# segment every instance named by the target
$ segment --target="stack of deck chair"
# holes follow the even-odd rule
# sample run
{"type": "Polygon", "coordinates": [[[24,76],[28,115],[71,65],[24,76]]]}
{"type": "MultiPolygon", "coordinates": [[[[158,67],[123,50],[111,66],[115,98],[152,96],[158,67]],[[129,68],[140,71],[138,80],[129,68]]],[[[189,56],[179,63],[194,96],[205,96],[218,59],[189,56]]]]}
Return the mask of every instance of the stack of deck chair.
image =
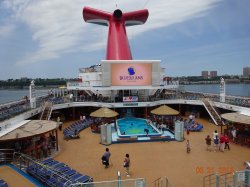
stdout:
{"type": "Polygon", "coordinates": [[[85,120],[80,120],[76,122],[75,122],[65,129],[64,130],[63,132],[65,140],[66,139],[71,139],[75,138],[76,133],[75,135],[75,133],[76,131],[78,135],[79,133],[79,132],[85,129],[91,125],[93,121],[91,120],[87,120],[87,119],[85,120]]]}
{"type": "Polygon", "coordinates": [[[45,185],[51,187],[60,187],[69,186],[73,184],[80,183],[84,183],[93,182],[92,178],[86,175],[81,174],[68,166],[65,164],[57,161],[51,158],[48,159],[41,162],[37,162],[27,167],[27,173],[29,174],[45,185]]]}
{"type": "Polygon", "coordinates": [[[0,187],[8,187],[8,184],[2,179],[0,179],[0,187]]]}

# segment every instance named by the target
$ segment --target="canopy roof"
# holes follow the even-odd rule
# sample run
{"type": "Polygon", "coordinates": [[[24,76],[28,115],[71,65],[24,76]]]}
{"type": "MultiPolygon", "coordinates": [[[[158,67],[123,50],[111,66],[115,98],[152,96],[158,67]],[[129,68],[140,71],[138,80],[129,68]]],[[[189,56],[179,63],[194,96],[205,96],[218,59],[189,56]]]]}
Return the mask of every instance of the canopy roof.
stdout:
{"type": "Polygon", "coordinates": [[[250,125],[250,116],[248,116],[243,114],[237,113],[239,112],[235,112],[233,113],[226,113],[221,115],[222,118],[227,120],[231,122],[243,124],[250,125]]]}
{"type": "Polygon", "coordinates": [[[26,120],[29,121],[20,127],[0,137],[0,141],[13,140],[31,137],[46,133],[51,131],[57,128],[57,122],[53,121],[41,120],[32,120],[30,121],[26,120]]]}
{"type": "Polygon", "coordinates": [[[166,105],[163,105],[151,111],[152,114],[161,115],[178,115],[179,113],[180,112],[176,110],[171,108],[166,105]]]}
{"type": "Polygon", "coordinates": [[[91,113],[90,116],[95,117],[106,118],[115,117],[119,114],[118,113],[108,108],[104,107],[102,108],[101,108],[91,113]]]}

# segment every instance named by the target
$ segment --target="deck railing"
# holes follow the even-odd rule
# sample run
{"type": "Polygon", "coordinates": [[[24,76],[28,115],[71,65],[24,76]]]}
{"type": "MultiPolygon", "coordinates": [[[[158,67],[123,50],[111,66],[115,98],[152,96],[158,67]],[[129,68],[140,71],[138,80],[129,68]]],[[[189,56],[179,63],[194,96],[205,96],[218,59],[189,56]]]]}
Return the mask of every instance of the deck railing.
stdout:
{"type": "Polygon", "coordinates": [[[144,178],[139,178],[135,179],[130,179],[122,180],[104,181],[99,182],[83,183],[77,183],[69,185],[69,187],[77,187],[81,186],[86,187],[138,187],[146,187],[146,183],[144,178]]]}
{"type": "MultiPolygon", "coordinates": [[[[210,101],[216,102],[220,102],[220,98],[219,94],[215,94],[196,92],[186,92],[175,90],[162,90],[161,94],[150,96],[142,96],[138,95],[138,102],[151,102],[165,100],[202,100],[207,97],[210,101]]],[[[113,97],[104,97],[99,95],[87,96],[89,95],[79,96],[75,96],[71,98],[67,96],[62,96],[54,97],[50,95],[45,95],[37,97],[36,102],[36,108],[40,107],[45,101],[49,100],[55,104],[74,102],[91,102],[114,103],[118,103],[122,102],[122,96],[116,95],[111,96],[113,97]]],[[[22,100],[18,101],[7,103],[0,105],[0,121],[8,119],[16,115],[27,111],[31,109],[30,107],[29,100],[22,100]]],[[[250,98],[246,97],[230,96],[226,96],[225,103],[227,104],[250,108],[250,98]]]]}
{"type": "MultiPolygon", "coordinates": [[[[25,99],[21,99],[21,100],[16,101],[3,104],[0,104],[0,122],[5,120],[8,119],[12,118],[14,116],[21,114],[30,110],[31,110],[30,103],[30,101],[25,99]]],[[[36,107],[38,108],[46,101],[50,98],[51,98],[50,96],[46,94],[47,95],[43,95],[36,98],[36,107]]]]}
{"type": "MultiPolygon", "coordinates": [[[[220,102],[220,98],[219,95],[213,94],[203,93],[187,92],[183,93],[173,92],[171,94],[167,94],[167,93],[159,95],[160,96],[138,96],[138,102],[151,102],[163,100],[173,100],[177,99],[188,100],[204,100],[202,99],[207,98],[210,100],[214,102],[220,102]]],[[[67,98],[69,97],[63,97],[65,98],[61,101],[62,103],[67,102],[95,102],[112,103],[116,103],[123,102],[121,96],[106,97],[92,96],[75,96],[71,99],[67,98]]],[[[250,98],[244,97],[230,96],[226,96],[226,100],[225,103],[228,104],[245,107],[250,107],[250,98]]]]}
{"type": "Polygon", "coordinates": [[[166,176],[164,177],[160,177],[156,179],[152,182],[154,187],[174,187],[169,181],[169,180],[166,176]]]}
{"type": "Polygon", "coordinates": [[[249,187],[250,185],[250,170],[244,170],[242,171],[237,171],[233,173],[225,173],[220,175],[216,173],[211,174],[204,177],[203,180],[203,187],[249,187]]]}

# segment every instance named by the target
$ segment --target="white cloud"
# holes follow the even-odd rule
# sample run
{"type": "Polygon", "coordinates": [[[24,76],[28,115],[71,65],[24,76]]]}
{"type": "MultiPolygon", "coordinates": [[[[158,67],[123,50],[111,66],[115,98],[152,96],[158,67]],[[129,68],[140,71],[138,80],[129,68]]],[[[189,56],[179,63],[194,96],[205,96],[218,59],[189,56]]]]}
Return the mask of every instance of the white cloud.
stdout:
{"type": "MultiPolygon", "coordinates": [[[[111,2],[108,0],[97,1],[89,0],[52,0],[35,1],[29,0],[9,0],[5,2],[5,7],[12,11],[16,20],[26,23],[32,32],[32,38],[38,45],[38,49],[35,53],[31,53],[27,55],[17,63],[18,65],[40,62],[44,60],[56,58],[62,54],[81,50],[88,51],[100,49],[106,46],[107,27],[95,26],[84,22],[82,18],[82,10],[84,6],[89,6],[111,12],[116,8],[116,3],[121,10],[125,12],[146,8],[148,8],[150,13],[148,21],[144,26],[137,26],[135,31],[131,26],[128,30],[128,34],[131,29],[133,29],[133,36],[154,29],[167,26],[175,23],[184,21],[202,15],[214,5],[219,0],[191,0],[187,1],[179,0],[157,0],[153,1],[145,0],[136,1],[132,0],[123,1],[119,0],[111,2]]],[[[0,33],[9,33],[6,31],[1,31],[0,27],[0,33]]]]}
{"type": "Polygon", "coordinates": [[[15,26],[11,24],[7,24],[7,25],[0,26],[0,38],[3,38],[8,36],[14,31],[15,27],[15,26]]]}

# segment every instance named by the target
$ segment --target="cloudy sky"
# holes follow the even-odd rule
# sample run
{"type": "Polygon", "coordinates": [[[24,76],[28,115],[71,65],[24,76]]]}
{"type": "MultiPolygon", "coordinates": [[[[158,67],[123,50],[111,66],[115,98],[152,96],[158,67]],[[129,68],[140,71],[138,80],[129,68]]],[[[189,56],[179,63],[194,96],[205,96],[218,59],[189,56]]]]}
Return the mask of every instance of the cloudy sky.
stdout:
{"type": "Polygon", "coordinates": [[[85,23],[82,18],[82,8],[87,6],[111,12],[118,8],[125,12],[147,8],[150,16],[144,25],[134,26],[127,29],[133,59],[151,59],[162,60],[162,66],[166,68],[166,74],[170,76],[179,76],[200,75],[202,70],[217,70],[219,75],[228,74],[242,74],[242,68],[250,65],[250,0],[192,0],[186,1],[178,0],[58,0],[0,0],[0,80],[23,77],[36,78],[73,78],[78,76],[78,68],[91,66],[105,59],[108,27],[85,23]]]}

